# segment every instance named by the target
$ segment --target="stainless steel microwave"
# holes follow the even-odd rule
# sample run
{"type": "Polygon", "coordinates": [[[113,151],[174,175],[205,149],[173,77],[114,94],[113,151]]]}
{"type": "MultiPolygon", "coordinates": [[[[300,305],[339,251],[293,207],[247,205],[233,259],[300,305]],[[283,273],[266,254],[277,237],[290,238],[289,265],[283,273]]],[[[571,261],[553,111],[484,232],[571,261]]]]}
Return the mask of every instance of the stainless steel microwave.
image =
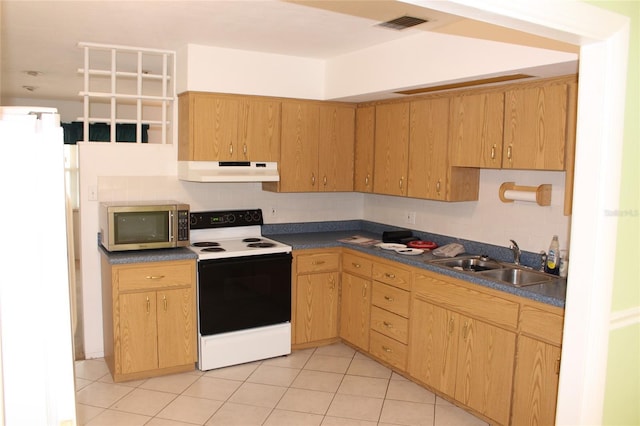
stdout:
{"type": "Polygon", "coordinates": [[[101,203],[99,213],[100,239],[102,246],[109,251],[140,250],[189,246],[189,205],[178,203],[174,201],[155,201],[153,202],[117,202],[101,203]]]}

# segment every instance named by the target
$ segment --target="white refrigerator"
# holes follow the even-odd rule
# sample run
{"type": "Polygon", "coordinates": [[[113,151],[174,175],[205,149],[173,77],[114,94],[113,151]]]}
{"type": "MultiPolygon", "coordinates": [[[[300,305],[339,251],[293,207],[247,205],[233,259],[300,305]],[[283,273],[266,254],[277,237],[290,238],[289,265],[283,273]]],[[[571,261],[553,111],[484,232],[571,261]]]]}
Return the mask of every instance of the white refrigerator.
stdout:
{"type": "Polygon", "coordinates": [[[0,212],[0,355],[1,368],[0,373],[0,424],[15,425],[45,425],[76,424],[74,368],[70,302],[65,185],[64,178],[63,135],[56,108],[0,107],[0,168],[2,205],[0,212]]]}

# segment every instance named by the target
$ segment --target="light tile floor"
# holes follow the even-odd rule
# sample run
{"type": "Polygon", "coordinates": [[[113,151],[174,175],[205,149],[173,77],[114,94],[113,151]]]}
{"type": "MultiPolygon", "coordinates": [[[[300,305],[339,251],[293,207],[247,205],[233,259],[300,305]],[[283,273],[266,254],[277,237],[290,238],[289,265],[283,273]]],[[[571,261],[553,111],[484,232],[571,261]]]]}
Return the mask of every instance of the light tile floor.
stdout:
{"type": "Polygon", "coordinates": [[[343,344],[338,344],[297,351],[287,356],[204,372],[198,371],[114,384],[103,359],[76,361],[76,372],[78,424],[90,426],[105,425],[146,425],[167,426],[190,425],[243,425],[303,426],[310,425],[335,426],[391,426],[395,425],[464,426],[486,425],[486,423],[397,374],[375,361],[343,344]]]}

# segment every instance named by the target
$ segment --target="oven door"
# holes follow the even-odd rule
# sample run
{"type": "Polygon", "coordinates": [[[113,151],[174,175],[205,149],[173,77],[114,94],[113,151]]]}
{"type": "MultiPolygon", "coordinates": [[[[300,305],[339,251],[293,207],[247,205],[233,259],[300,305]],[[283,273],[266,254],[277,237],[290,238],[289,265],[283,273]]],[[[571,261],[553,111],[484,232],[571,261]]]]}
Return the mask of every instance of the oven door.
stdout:
{"type": "Polygon", "coordinates": [[[231,258],[204,260],[198,261],[198,293],[199,327],[200,336],[204,336],[282,323],[291,322],[291,269],[292,257],[291,253],[282,253],[231,258]]]}

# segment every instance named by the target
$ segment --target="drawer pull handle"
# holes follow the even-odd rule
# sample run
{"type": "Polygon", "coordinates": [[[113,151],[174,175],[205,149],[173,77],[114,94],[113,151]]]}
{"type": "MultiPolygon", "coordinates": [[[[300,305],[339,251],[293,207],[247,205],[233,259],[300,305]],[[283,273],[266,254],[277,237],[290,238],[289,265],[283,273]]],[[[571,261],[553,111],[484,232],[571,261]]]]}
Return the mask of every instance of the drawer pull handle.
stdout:
{"type": "Polygon", "coordinates": [[[315,174],[312,173],[311,181],[313,187],[314,185],[315,187],[316,177],[315,179],[315,174]]]}
{"type": "Polygon", "coordinates": [[[231,157],[233,154],[233,146],[231,143],[229,146],[229,153],[231,157]]]}
{"type": "Polygon", "coordinates": [[[365,179],[365,186],[368,186],[369,184],[369,176],[370,176],[368,173],[365,179]]]}
{"type": "Polygon", "coordinates": [[[149,275],[151,276],[147,276],[144,278],[151,280],[156,280],[165,278],[165,276],[163,275],[157,276],[149,275]]]}
{"type": "Polygon", "coordinates": [[[493,161],[496,157],[496,144],[494,144],[491,149],[491,158],[493,161]]]}
{"type": "Polygon", "coordinates": [[[555,372],[558,376],[559,375],[560,369],[560,358],[558,357],[555,362],[555,372]]]}
{"type": "Polygon", "coordinates": [[[511,143],[508,147],[507,152],[507,157],[510,162],[512,159],[512,147],[511,143]]]}
{"type": "Polygon", "coordinates": [[[247,147],[246,142],[243,146],[243,153],[246,157],[247,151],[247,147]]]}
{"type": "Polygon", "coordinates": [[[356,268],[360,268],[361,266],[360,264],[353,262],[352,261],[352,266],[356,268]]]}
{"type": "Polygon", "coordinates": [[[392,297],[388,296],[384,296],[384,299],[390,302],[392,302],[395,300],[392,297]]]}
{"type": "Polygon", "coordinates": [[[396,278],[395,274],[391,273],[385,273],[385,275],[387,278],[394,279],[396,278]]]}
{"type": "Polygon", "coordinates": [[[388,328],[393,328],[393,324],[385,321],[383,321],[383,325],[388,328]]]}
{"type": "Polygon", "coordinates": [[[367,290],[367,283],[365,283],[362,289],[362,297],[365,298],[366,298],[367,290]]]}
{"type": "Polygon", "coordinates": [[[392,349],[386,346],[382,346],[382,348],[385,352],[390,353],[392,352],[392,349]]]}
{"type": "Polygon", "coordinates": [[[167,295],[163,295],[163,306],[165,311],[167,311],[167,307],[168,303],[166,296],[167,295]]]}
{"type": "Polygon", "coordinates": [[[326,186],[327,184],[327,179],[326,174],[323,178],[323,185],[326,186]]]}
{"type": "Polygon", "coordinates": [[[150,300],[148,296],[146,298],[146,313],[149,314],[150,314],[150,300]]]}
{"type": "Polygon", "coordinates": [[[326,263],[326,261],[322,260],[317,260],[312,262],[313,265],[321,265],[326,263]]]}

